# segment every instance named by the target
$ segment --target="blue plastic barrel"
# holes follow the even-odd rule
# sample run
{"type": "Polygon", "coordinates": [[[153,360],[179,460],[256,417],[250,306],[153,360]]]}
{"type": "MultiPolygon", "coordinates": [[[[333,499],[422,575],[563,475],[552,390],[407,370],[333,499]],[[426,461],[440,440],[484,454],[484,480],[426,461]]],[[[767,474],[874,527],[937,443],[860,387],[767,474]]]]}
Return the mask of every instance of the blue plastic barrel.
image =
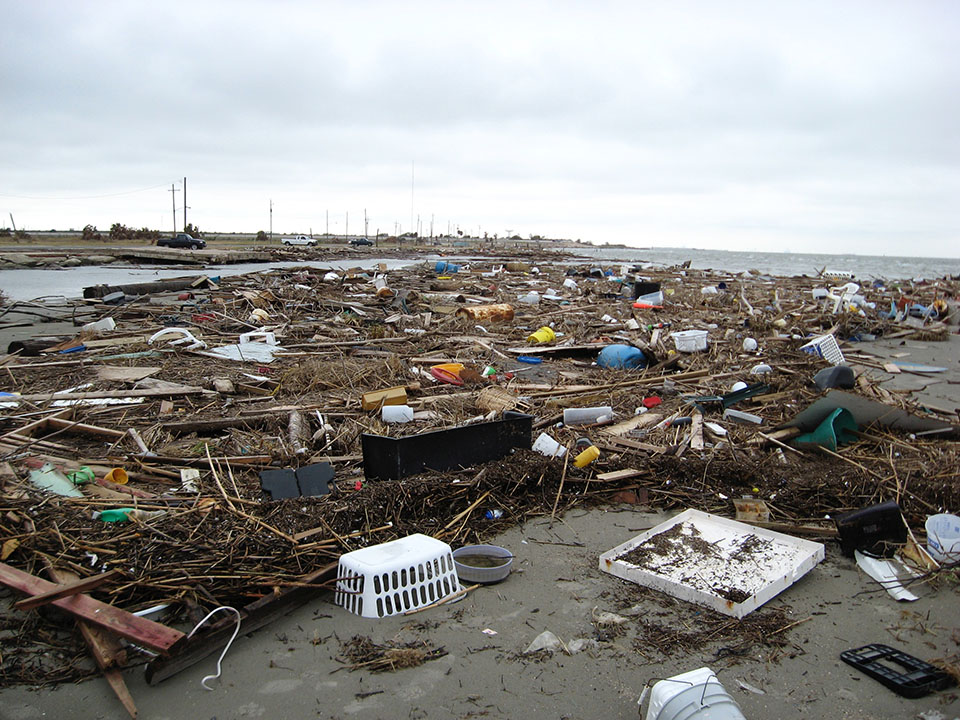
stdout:
{"type": "Polygon", "coordinates": [[[438,261],[435,266],[435,271],[438,273],[457,273],[460,269],[460,265],[444,261],[438,261]]]}
{"type": "Polygon", "coordinates": [[[613,344],[605,347],[599,354],[596,362],[598,366],[606,368],[621,369],[626,369],[646,367],[646,358],[641,350],[633,346],[622,344],[613,344]]]}

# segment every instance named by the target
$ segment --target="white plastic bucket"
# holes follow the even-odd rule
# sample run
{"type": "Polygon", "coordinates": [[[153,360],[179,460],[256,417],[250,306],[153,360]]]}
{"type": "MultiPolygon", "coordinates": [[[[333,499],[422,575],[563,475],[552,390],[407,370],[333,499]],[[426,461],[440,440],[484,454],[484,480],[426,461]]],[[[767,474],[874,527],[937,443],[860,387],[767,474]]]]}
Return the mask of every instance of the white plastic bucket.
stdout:
{"type": "Polygon", "coordinates": [[[930,555],[938,562],[942,564],[951,564],[960,562],[960,517],[946,513],[929,516],[926,521],[925,526],[927,534],[927,548],[930,555]]]}
{"type": "Polygon", "coordinates": [[[672,333],[671,337],[673,338],[675,346],[678,351],[687,353],[703,351],[707,349],[707,340],[708,332],[705,330],[687,330],[672,333]]]}
{"type": "Polygon", "coordinates": [[[651,691],[646,720],[746,720],[735,700],[729,695],[712,670],[706,667],[656,682],[651,691]]]}

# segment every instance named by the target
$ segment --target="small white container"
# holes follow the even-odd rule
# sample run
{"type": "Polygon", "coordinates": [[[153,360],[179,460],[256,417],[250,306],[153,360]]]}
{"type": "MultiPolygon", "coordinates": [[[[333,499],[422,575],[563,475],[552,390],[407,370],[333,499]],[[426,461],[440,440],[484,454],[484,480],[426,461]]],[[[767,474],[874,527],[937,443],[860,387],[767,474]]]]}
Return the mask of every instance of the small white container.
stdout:
{"type": "Polygon", "coordinates": [[[758,348],[758,344],[755,338],[748,337],[743,340],[742,347],[745,352],[756,352],[758,348]]]}
{"type": "Polygon", "coordinates": [[[93,322],[83,325],[81,329],[82,332],[93,333],[110,332],[116,328],[116,324],[113,317],[107,317],[95,322],[93,322]]]}
{"type": "Polygon", "coordinates": [[[960,517],[950,514],[943,513],[930,516],[926,519],[925,527],[927,534],[927,548],[930,555],[939,563],[949,565],[960,562],[960,517]]]}
{"type": "Polygon", "coordinates": [[[559,458],[563,457],[566,452],[566,448],[549,435],[545,433],[541,433],[533,444],[531,449],[547,457],[554,457],[559,458]]]}
{"type": "Polygon", "coordinates": [[[405,405],[384,405],[382,408],[382,421],[385,423],[404,423],[411,422],[414,418],[414,412],[411,406],[405,405]]]}
{"type": "Polygon", "coordinates": [[[694,352],[705,351],[707,347],[707,338],[708,332],[704,330],[688,330],[671,333],[677,351],[690,353],[694,352]]]}
{"type": "Polygon", "coordinates": [[[635,302],[643,304],[656,305],[663,305],[665,300],[662,290],[657,290],[659,291],[642,295],[636,298],[635,302]]]}

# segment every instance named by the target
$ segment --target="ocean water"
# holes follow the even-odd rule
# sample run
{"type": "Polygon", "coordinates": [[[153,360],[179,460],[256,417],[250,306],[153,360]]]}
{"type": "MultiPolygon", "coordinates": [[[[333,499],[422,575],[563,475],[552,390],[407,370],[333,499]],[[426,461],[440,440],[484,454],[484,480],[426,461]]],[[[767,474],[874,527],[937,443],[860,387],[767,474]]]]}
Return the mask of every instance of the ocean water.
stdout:
{"type": "Polygon", "coordinates": [[[644,248],[584,247],[577,250],[578,254],[608,262],[651,263],[668,266],[680,264],[690,260],[691,268],[739,273],[749,270],[756,270],[764,274],[789,277],[802,275],[815,276],[822,269],[851,272],[859,280],[885,279],[890,280],[924,279],[929,280],[947,276],[960,277],[960,258],[939,258],[781,253],[674,248],[644,248]]]}

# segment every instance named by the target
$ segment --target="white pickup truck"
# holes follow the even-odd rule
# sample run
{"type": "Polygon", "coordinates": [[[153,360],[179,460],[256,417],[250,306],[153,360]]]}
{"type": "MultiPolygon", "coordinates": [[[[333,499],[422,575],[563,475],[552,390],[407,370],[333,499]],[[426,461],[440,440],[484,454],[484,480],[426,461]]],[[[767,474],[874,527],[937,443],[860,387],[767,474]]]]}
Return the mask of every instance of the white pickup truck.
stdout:
{"type": "Polygon", "coordinates": [[[282,238],[282,243],[286,245],[316,246],[317,241],[311,237],[304,235],[297,235],[295,236],[282,238]]]}

